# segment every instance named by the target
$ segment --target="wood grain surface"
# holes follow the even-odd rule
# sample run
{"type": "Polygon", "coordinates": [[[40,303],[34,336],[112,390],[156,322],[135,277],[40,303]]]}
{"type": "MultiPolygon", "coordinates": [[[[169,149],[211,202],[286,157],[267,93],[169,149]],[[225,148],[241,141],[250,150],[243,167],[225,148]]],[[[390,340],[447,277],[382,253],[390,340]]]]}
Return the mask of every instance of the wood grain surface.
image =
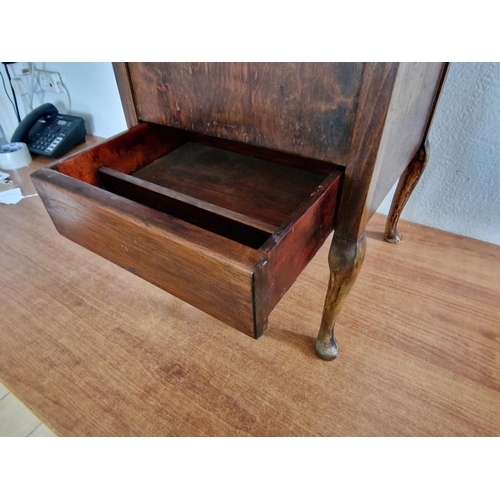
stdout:
{"type": "Polygon", "coordinates": [[[347,163],[337,231],[343,238],[355,241],[361,236],[368,221],[383,200],[420,146],[428,129],[447,67],[446,63],[367,63],[364,69],[355,122],[353,126],[349,155],[347,163]]]}
{"type": "Polygon", "coordinates": [[[134,94],[130,79],[130,76],[127,63],[123,62],[114,62],[113,67],[122,105],[128,128],[130,128],[138,124],[139,120],[135,106],[134,98],[134,94]]]}
{"type": "Polygon", "coordinates": [[[237,329],[258,339],[265,330],[269,313],[314,255],[333,229],[343,170],[331,164],[328,178],[308,169],[301,169],[198,143],[184,143],[188,135],[185,131],[143,123],[87,151],[32,174],[32,180],[56,228],[60,234],[237,329]],[[258,251],[267,241],[271,241],[271,250],[258,251]],[[169,153],[158,158],[162,151],[169,153]]]}
{"type": "Polygon", "coordinates": [[[342,179],[338,172],[332,172],[311,194],[308,201],[302,204],[285,225],[280,228],[260,249],[268,258],[266,263],[256,275],[256,283],[262,283],[257,288],[263,291],[262,296],[256,296],[256,308],[266,318],[317,252],[334,228],[342,179]]]}
{"type": "Polygon", "coordinates": [[[372,180],[373,171],[379,150],[380,141],[384,131],[385,122],[398,69],[398,63],[367,63],[364,68],[358,104],[358,110],[353,128],[348,161],[345,174],[336,230],[339,235],[348,240],[357,241],[364,231],[368,218],[364,217],[366,202],[372,180]]]}
{"type": "Polygon", "coordinates": [[[381,139],[381,148],[377,157],[367,202],[368,217],[372,216],[378,208],[399,177],[404,171],[424,141],[436,102],[447,65],[443,63],[400,63],[391,101],[387,116],[383,135],[381,139]]]}
{"type": "Polygon", "coordinates": [[[259,248],[278,228],[251,218],[184,194],[102,166],[98,171],[99,177],[103,188],[118,195],[150,207],[220,235],[254,248],[259,248]]]}
{"type": "Polygon", "coordinates": [[[397,225],[406,204],[412,194],[422,175],[427,165],[430,153],[430,143],[426,140],[401,176],[398,182],[387,218],[385,230],[385,240],[390,243],[397,244],[402,241],[402,236],[397,229],[397,225]]]}
{"type": "Polygon", "coordinates": [[[364,63],[182,63],[149,62],[145,63],[128,63],[137,108],[141,120],[185,129],[318,159],[344,164],[348,151],[364,63]]]}
{"type": "Polygon", "coordinates": [[[60,234],[123,268],[250,335],[254,335],[253,302],[253,269],[265,257],[263,253],[202,229],[171,216],[108,192],[50,169],[42,169],[32,174],[33,181],[55,226],[60,234]]]}
{"type": "Polygon", "coordinates": [[[328,261],[329,238],[271,315],[266,335],[257,341],[242,335],[215,319],[58,235],[39,199],[34,196],[14,206],[0,205],[0,285],[3,307],[0,317],[0,379],[53,430],[63,436],[104,435],[323,435],[500,435],[500,247],[401,221],[400,226],[406,237],[404,245],[396,246],[383,242],[384,218],[376,214],[368,226],[366,261],[335,326],[342,353],[338,360],[328,364],[315,357],[314,345],[329,276],[328,261]]]}
{"type": "Polygon", "coordinates": [[[133,176],[179,192],[274,226],[280,226],[311,194],[323,180],[325,176],[286,166],[198,143],[188,142],[170,153],[159,158],[143,168],[136,171],[133,176]]]}
{"type": "Polygon", "coordinates": [[[103,142],[83,152],[72,154],[66,158],[62,158],[53,164],[54,168],[64,174],[94,185],[99,185],[97,170],[102,166],[107,166],[123,173],[129,174],[185,143],[187,139],[187,134],[179,130],[147,123],[142,123],[129,130],[103,142]]]}
{"type": "Polygon", "coordinates": [[[317,174],[324,177],[328,176],[334,169],[344,168],[329,162],[314,159],[256,146],[210,136],[193,132],[189,132],[189,136],[192,141],[209,146],[237,153],[286,166],[296,168],[317,174]]]}

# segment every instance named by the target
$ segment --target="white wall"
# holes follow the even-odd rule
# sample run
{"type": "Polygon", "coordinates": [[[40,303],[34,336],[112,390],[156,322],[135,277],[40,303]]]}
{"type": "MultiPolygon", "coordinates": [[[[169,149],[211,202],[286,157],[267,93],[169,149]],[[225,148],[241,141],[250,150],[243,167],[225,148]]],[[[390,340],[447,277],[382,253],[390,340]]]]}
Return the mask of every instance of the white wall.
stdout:
{"type": "MultiPolygon", "coordinates": [[[[115,78],[111,63],[46,63],[42,66],[47,70],[59,72],[64,83],[69,90],[72,100],[72,114],[81,116],[86,120],[87,130],[90,134],[107,138],[121,132],[127,128],[115,78]]],[[[61,102],[65,102],[64,97],[60,96],[61,102]]]]}
{"type": "MultiPolygon", "coordinates": [[[[500,63],[452,63],[430,133],[431,153],[429,162],[420,182],[417,186],[402,215],[404,219],[500,245],[500,63]]],[[[387,214],[392,198],[392,191],[381,205],[379,211],[387,214]]]]}
{"type": "MultiPolygon", "coordinates": [[[[0,78],[0,125],[6,137],[9,141],[12,134],[16,127],[18,122],[11,103],[6,96],[4,88],[0,78]]],[[[12,96],[10,93],[10,89],[8,79],[5,71],[4,70],[4,66],[0,63],[0,72],[3,76],[6,88],[12,100],[12,96]]]]}

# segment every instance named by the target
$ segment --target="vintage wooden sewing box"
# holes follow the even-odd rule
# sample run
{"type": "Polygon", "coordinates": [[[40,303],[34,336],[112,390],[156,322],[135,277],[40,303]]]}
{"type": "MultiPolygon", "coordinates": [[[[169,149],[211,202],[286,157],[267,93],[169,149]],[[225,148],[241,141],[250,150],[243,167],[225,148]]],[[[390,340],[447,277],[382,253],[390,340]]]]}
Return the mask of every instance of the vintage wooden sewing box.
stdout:
{"type": "Polygon", "coordinates": [[[33,181],[59,233],[250,336],[257,338],[265,331],[269,314],[335,228],[330,255],[331,277],[316,349],[323,359],[333,359],[338,352],[332,329],[342,303],[356,277],[364,254],[366,223],[403,172],[391,214],[392,226],[388,239],[398,240],[394,225],[426,162],[425,140],[447,66],[440,63],[114,63],[114,67],[129,131],[32,174],[33,181]]]}

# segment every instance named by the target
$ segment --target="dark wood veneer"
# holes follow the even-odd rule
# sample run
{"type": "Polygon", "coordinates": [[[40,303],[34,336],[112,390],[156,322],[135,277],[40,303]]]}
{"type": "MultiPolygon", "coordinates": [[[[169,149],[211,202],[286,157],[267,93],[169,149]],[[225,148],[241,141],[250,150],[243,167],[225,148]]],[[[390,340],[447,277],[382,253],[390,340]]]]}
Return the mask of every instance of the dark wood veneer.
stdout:
{"type": "Polygon", "coordinates": [[[53,165],[58,171],[69,176],[97,186],[99,182],[97,171],[101,166],[107,166],[122,173],[131,174],[141,167],[170,152],[188,141],[189,137],[185,132],[153,124],[141,123],[135,127],[97,146],[58,162],[53,165]]]}
{"type": "Polygon", "coordinates": [[[132,174],[136,177],[202,200],[274,226],[279,226],[290,216],[300,203],[308,197],[325,177],[313,173],[213,147],[192,142],[188,142],[169,154],[163,156],[132,174]]]}
{"type": "Polygon", "coordinates": [[[296,154],[307,157],[343,164],[347,157],[364,63],[175,63],[151,62],[129,64],[131,80],[137,100],[137,109],[142,120],[199,132],[209,135],[296,154]]]}
{"type": "Polygon", "coordinates": [[[198,199],[116,171],[102,166],[98,171],[99,177],[105,189],[126,198],[171,215],[225,237],[254,248],[259,248],[278,227],[273,226],[217,206],[198,199]]]}

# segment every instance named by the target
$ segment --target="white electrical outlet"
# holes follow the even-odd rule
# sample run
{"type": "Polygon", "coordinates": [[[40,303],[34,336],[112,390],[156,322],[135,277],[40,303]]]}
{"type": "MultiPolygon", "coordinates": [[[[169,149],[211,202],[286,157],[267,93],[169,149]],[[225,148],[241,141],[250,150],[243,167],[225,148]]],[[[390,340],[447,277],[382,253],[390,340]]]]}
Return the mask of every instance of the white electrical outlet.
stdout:
{"type": "Polygon", "coordinates": [[[37,70],[40,86],[43,91],[48,91],[58,93],[62,93],[61,86],[62,82],[59,73],[55,72],[42,70],[37,70]]]}

